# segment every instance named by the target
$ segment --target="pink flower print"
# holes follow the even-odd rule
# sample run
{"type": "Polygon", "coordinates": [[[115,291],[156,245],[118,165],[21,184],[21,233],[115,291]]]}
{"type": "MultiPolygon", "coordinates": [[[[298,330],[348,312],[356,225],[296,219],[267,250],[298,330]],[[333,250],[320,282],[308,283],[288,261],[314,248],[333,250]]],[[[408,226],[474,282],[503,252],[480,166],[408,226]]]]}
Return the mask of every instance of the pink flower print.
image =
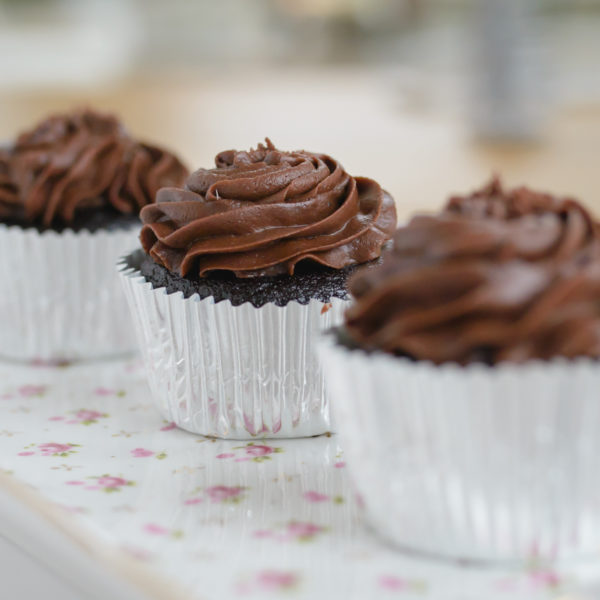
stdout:
{"type": "Polygon", "coordinates": [[[65,420],[65,417],[61,416],[53,416],[55,417],[51,417],[47,420],[52,421],[61,421],[65,420]]]}
{"type": "Polygon", "coordinates": [[[316,491],[306,491],[303,496],[306,500],[310,502],[315,503],[323,502],[329,500],[329,496],[323,494],[316,491]]]}
{"type": "Polygon", "coordinates": [[[210,487],[205,490],[206,494],[211,500],[213,502],[237,502],[241,499],[241,495],[244,489],[245,488],[220,485],[210,487]]]}
{"type": "Polygon", "coordinates": [[[299,522],[293,521],[286,524],[283,531],[262,530],[258,530],[254,532],[253,536],[257,538],[271,538],[283,542],[293,541],[304,542],[312,541],[317,535],[325,531],[324,527],[308,522],[299,522]]]}
{"type": "Polygon", "coordinates": [[[177,539],[183,537],[183,532],[180,530],[174,530],[172,531],[160,525],[153,523],[148,523],[142,527],[145,532],[151,535],[164,536],[168,536],[172,538],[177,539]]]}
{"type": "Polygon", "coordinates": [[[65,482],[66,484],[67,485],[75,486],[84,485],[84,483],[83,481],[73,480],[65,482]]]}
{"type": "Polygon", "coordinates": [[[381,575],[378,582],[380,587],[389,591],[395,592],[414,591],[412,592],[422,593],[426,592],[427,585],[424,581],[420,580],[407,579],[392,575],[381,575]]]}
{"type": "Polygon", "coordinates": [[[96,479],[97,485],[90,486],[86,486],[85,490],[101,490],[107,493],[119,492],[123,487],[135,485],[135,482],[127,480],[121,477],[117,477],[106,474],[99,477],[94,477],[91,479],[96,479]]]}
{"type": "Polygon", "coordinates": [[[174,422],[171,422],[160,428],[160,431],[167,432],[165,431],[170,431],[177,428],[174,422]]]}
{"type": "MultiPolygon", "coordinates": [[[[57,456],[66,457],[77,452],[74,448],[78,448],[80,446],[76,444],[43,443],[36,446],[41,456],[48,457],[57,456]]],[[[18,453],[19,456],[32,456],[37,453],[31,449],[36,444],[31,444],[25,447],[25,451],[18,453]]]]}
{"type": "Polygon", "coordinates": [[[273,537],[273,532],[272,532],[268,530],[258,530],[253,533],[253,537],[260,538],[268,538],[273,537]]]}
{"type": "Polygon", "coordinates": [[[24,385],[18,389],[18,393],[23,397],[43,396],[47,388],[46,386],[40,385],[24,385]]]}
{"type": "Polygon", "coordinates": [[[256,582],[261,589],[265,591],[279,591],[288,590],[294,587],[298,582],[298,577],[294,572],[267,570],[259,573],[256,578],[256,582]]]}
{"type": "Polygon", "coordinates": [[[223,453],[216,455],[217,460],[218,459],[222,459],[231,458],[235,456],[235,454],[231,453],[223,453]]]}
{"type": "Polygon", "coordinates": [[[83,421],[94,420],[104,417],[104,414],[97,411],[89,410],[81,410],[76,413],[76,416],[78,419],[83,421]]]}
{"type": "Polygon", "coordinates": [[[338,461],[340,462],[336,462],[334,465],[335,468],[344,468],[346,465],[347,464],[343,461],[338,461]]]}
{"type": "Polygon", "coordinates": [[[533,586],[537,588],[554,589],[560,586],[561,582],[560,576],[555,571],[547,570],[537,570],[530,573],[530,579],[533,586]]]}
{"type": "Polygon", "coordinates": [[[82,409],[74,413],[74,418],[66,423],[71,424],[76,424],[89,425],[97,423],[99,419],[108,417],[108,414],[99,412],[100,411],[82,409]]]}
{"type": "Polygon", "coordinates": [[[69,444],[47,443],[38,445],[42,456],[68,456],[72,451],[73,445],[69,444]]]}
{"type": "Polygon", "coordinates": [[[287,532],[290,537],[300,541],[307,541],[313,539],[315,536],[323,531],[322,527],[312,523],[306,522],[290,522],[287,527],[287,532]]]}
{"type": "Polygon", "coordinates": [[[123,390],[117,390],[106,388],[101,386],[94,390],[94,394],[101,396],[113,396],[122,397],[126,395],[126,392],[123,390]]]}
{"type": "Polygon", "coordinates": [[[152,456],[155,455],[153,451],[141,448],[137,448],[133,450],[132,449],[131,453],[133,457],[140,458],[152,456]]]}
{"type": "Polygon", "coordinates": [[[107,476],[103,476],[98,479],[98,484],[103,487],[114,488],[124,486],[128,484],[128,481],[124,479],[119,477],[107,476]]]}
{"type": "Polygon", "coordinates": [[[185,499],[184,505],[194,505],[199,504],[203,502],[203,499],[199,497],[193,497],[195,498],[190,498],[186,500],[185,499]]]}
{"type": "MultiPolygon", "coordinates": [[[[240,457],[234,459],[234,462],[244,462],[249,461],[258,462],[262,462],[266,460],[271,460],[271,454],[284,452],[281,447],[272,447],[266,445],[254,444],[254,442],[250,442],[244,446],[231,448],[235,451],[240,450],[244,450],[244,456],[240,457]]],[[[223,453],[217,457],[224,458],[229,458],[235,455],[232,453],[223,453]]]]}
{"type": "Polygon", "coordinates": [[[312,523],[294,522],[288,525],[288,532],[292,533],[295,537],[300,538],[304,538],[313,537],[324,530],[322,527],[312,523]]]}
{"type": "Polygon", "coordinates": [[[251,444],[246,447],[246,454],[256,457],[260,457],[271,454],[275,451],[272,447],[264,445],[257,445],[251,444]]]}
{"type": "Polygon", "coordinates": [[[113,391],[103,387],[99,387],[94,390],[94,394],[99,395],[101,396],[112,395],[113,391]]]}
{"type": "Polygon", "coordinates": [[[165,535],[169,533],[167,529],[159,525],[153,523],[149,523],[144,526],[144,532],[154,535],[165,535]]]}
{"type": "Polygon", "coordinates": [[[379,578],[379,585],[383,588],[392,591],[398,591],[405,590],[409,587],[407,583],[404,579],[394,576],[384,575],[379,578]]]}

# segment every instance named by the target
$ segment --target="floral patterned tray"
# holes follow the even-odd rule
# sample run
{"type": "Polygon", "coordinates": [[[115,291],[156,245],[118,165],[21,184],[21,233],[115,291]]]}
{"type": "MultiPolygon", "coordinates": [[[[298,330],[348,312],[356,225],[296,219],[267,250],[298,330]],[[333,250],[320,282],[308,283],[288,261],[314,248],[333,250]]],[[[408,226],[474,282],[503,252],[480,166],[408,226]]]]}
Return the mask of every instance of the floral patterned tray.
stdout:
{"type": "Polygon", "coordinates": [[[523,599],[586,600],[600,597],[600,567],[596,561],[550,569],[535,564],[520,570],[479,569],[429,560],[401,553],[382,544],[363,524],[337,436],[295,440],[235,442],[196,437],[162,421],[152,406],[140,364],[132,360],[57,368],[0,365],[0,485],[18,496],[23,490],[34,499],[31,510],[40,510],[76,540],[87,540],[80,552],[102,545],[111,564],[127,565],[120,570],[133,582],[161,580],[162,585],[146,585],[147,597],[210,599],[248,598],[349,599],[381,598],[467,600],[523,599]]]}

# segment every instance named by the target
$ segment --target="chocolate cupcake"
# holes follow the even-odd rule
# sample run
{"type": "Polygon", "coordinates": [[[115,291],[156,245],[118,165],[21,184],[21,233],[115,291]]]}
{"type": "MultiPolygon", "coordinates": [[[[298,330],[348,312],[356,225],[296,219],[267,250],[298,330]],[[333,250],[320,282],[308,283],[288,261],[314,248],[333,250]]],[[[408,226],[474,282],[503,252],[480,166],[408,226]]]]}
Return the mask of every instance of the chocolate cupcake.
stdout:
{"type": "Polygon", "coordinates": [[[134,346],[123,298],[114,274],[114,261],[135,246],[140,227],[138,211],[152,200],[161,186],[181,183],[187,175],[186,169],[174,155],[162,149],[139,142],[128,135],[115,117],[90,110],[52,116],[18,137],[15,142],[0,151],[0,330],[0,356],[25,360],[62,361],[102,357],[131,351],[134,346]]]}
{"type": "Polygon", "coordinates": [[[375,262],[396,226],[394,201],[374,180],[349,176],[338,162],[324,154],[279,151],[269,142],[247,152],[227,151],[216,155],[216,168],[196,170],[181,188],[164,188],[157,193],[157,204],[142,209],[142,249],[123,261],[123,279],[147,362],[151,390],[165,417],[188,430],[201,434],[237,438],[260,436],[295,437],[322,433],[331,429],[329,407],[311,342],[322,328],[338,323],[347,301],[346,279],[359,264],[375,262]]]}
{"type": "Polygon", "coordinates": [[[600,497],[600,485],[595,484],[600,446],[595,432],[600,422],[597,394],[600,387],[600,239],[596,222],[581,203],[522,188],[506,191],[496,179],[473,195],[453,197],[440,214],[415,217],[395,234],[393,247],[380,266],[356,274],[349,284],[355,301],[346,314],[345,325],[322,344],[322,358],[338,426],[367,507],[368,517],[378,531],[399,545],[448,557],[487,560],[522,560],[582,555],[598,546],[600,521],[595,507],[600,497]]]}

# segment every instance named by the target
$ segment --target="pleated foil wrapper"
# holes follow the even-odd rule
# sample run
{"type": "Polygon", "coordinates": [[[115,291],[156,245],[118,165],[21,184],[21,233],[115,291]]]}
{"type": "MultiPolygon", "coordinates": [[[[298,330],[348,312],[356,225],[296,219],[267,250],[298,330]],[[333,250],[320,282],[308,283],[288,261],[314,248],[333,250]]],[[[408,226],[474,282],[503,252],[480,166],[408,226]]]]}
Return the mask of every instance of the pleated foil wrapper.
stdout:
{"type": "Polygon", "coordinates": [[[66,230],[60,233],[52,231],[39,232],[35,229],[0,224],[0,357],[18,360],[48,363],[105,358],[126,354],[136,350],[135,339],[126,302],[114,268],[117,259],[137,245],[138,229],[91,232],[66,230]]]}
{"type": "Polygon", "coordinates": [[[336,343],[333,335],[327,335],[319,348],[341,440],[356,486],[364,502],[367,522],[383,537],[402,548],[451,559],[521,563],[596,555],[600,542],[600,365],[591,359],[534,361],[520,365],[437,365],[358,350],[350,350],[336,343]]]}
{"type": "Polygon", "coordinates": [[[332,430],[330,408],[315,347],[321,331],[341,323],[347,301],[333,297],[328,304],[312,299],[306,306],[292,301],[282,308],[270,303],[258,308],[249,303],[233,306],[228,299],[216,303],[212,297],[201,299],[198,294],[185,299],[181,292],[168,294],[165,288],[154,289],[138,269],[144,254],[136,252],[120,261],[119,269],[145,362],[150,389],[156,404],[163,417],[184,429],[202,435],[234,439],[271,438],[293,438],[319,435],[332,430]]]}

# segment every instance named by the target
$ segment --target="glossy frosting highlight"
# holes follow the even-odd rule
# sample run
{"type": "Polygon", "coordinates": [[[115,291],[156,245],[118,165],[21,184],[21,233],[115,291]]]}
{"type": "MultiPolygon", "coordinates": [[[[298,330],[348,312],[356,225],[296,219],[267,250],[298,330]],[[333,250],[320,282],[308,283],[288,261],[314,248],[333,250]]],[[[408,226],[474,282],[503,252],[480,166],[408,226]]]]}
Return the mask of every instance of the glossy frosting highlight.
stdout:
{"type": "MultiPolygon", "coordinates": [[[[137,214],[143,206],[153,201],[156,193],[160,187],[182,183],[188,172],[177,157],[161,148],[138,142],[128,135],[115,117],[88,110],[80,110],[72,113],[53,115],[18,137],[6,155],[7,169],[18,194],[18,203],[12,196],[9,204],[0,193],[0,217],[20,222],[40,224],[45,227],[73,222],[76,212],[87,209],[109,208],[123,214],[137,214]]],[[[0,190],[2,189],[2,160],[0,156],[0,190]]]]}
{"type": "Polygon", "coordinates": [[[495,363],[505,360],[519,362],[536,358],[600,356],[600,245],[597,226],[588,211],[578,202],[522,188],[506,191],[495,178],[488,186],[468,196],[451,198],[444,211],[436,215],[415,217],[395,234],[393,249],[385,257],[382,265],[357,274],[350,282],[350,290],[357,300],[347,313],[347,330],[360,346],[438,363],[453,362],[464,364],[475,361],[495,363]]]}
{"type": "Polygon", "coordinates": [[[144,225],[141,236],[142,246],[157,263],[179,274],[206,276],[215,272],[229,272],[238,277],[272,276],[292,273],[300,262],[318,264],[337,269],[372,260],[380,255],[382,245],[390,238],[397,225],[394,201],[374,180],[348,175],[340,164],[330,156],[303,151],[285,152],[277,150],[269,140],[250,151],[225,151],[216,156],[214,169],[199,169],[188,178],[183,188],[171,187],[159,191],[156,204],[145,207],[140,214],[144,225]]]}

